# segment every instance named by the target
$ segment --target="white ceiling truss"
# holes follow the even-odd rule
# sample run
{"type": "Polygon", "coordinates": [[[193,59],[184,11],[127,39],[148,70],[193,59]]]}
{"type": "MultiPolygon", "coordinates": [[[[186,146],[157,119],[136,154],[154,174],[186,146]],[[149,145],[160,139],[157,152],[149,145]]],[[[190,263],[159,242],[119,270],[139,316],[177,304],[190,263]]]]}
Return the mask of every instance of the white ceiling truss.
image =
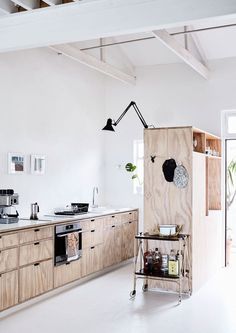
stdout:
{"type": "Polygon", "coordinates": [[[114,38],[114,46],[117,38],[122,36],[140,34],[149,32],[151,38],[158,40],[167,48],[203,77],[207,79],[209,75],[205,53],[197,34],[189,32],[194,29],[191,24],[195,26],[199,24],[208,27],[220,25],[222,20],[229,18],[236,20],[236,0],[214,0],[214,6],[211,0],[181,0],[177,2],[173,0],[71,0],[0,0],[0,37],[1,41],[0,52],[12,51],[40,47],[49,47],[53,50],[96,70],[119,80],[133,84],[135,83],[135,76],[131,58],[127,56],[122,47],[117,46],[117,52],[127,65],[127,70],[122,70],[109,62],[109,57],[104,57],[104,48],[100,49],[100,57],[96,57],[82,49],[72,43],[96,40],[101,42],[114,38]],[[180,30],[187,29],[188,33],[184,39],[185,43],[180,42],[177,35],[168,31],[176,27],[180,30]],[[119,20],[123,16],[126,20],[119,20]]]}

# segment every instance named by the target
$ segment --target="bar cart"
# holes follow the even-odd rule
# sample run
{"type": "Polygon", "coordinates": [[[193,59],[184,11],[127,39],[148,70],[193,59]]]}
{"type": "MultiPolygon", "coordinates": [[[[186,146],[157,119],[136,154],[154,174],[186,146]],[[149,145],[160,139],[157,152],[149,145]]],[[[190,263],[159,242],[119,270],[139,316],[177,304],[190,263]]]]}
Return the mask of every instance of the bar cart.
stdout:
{"type": "Polygon", "coordinates": [[[188,293],[189,297],[191,294],[191,273],[190,269],[189,248],[189,235],[185,234],[180,234],[177,236],[159,236],[141,232],[140,234],[135,236],[135,249],[134,272],[134,285],[133,289],[130,293],[131,299],[135,298],[136,294],[136,285],[137,279],[143,279],[143,291],[148,291],[148,280],[159,280],[163,281],[174,282],[178,284],[178,304],[180,304],[182,300],[183,286],[183,281],[187,279],[188,293]],[[179,272],[177,276],[169,275],[168,273],[160,271],[157,273],[146,272],[144,268],[144,254],[149,248],[148,242],[151,240],[163,242],[178,242],[179,253],[181,254],[179,261],[179,272]]]}

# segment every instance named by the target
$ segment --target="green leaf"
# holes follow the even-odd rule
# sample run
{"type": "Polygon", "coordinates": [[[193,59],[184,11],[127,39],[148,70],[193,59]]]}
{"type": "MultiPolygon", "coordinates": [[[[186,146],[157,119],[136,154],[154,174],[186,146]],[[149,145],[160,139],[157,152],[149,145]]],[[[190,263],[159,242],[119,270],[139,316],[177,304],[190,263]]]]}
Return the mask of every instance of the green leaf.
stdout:
{"type": "Polygon", "coordinates": [[[136,174],[135,173],[132,177],[132,179],[134,179],[138,178],[138,175],[136,174]]]}
{"type": "Polygon", "coordinates": [[[134,172],[136,168],[136,166],[131,163],[127,163],[125,167],[126,171],[129,172],[134,172]]]}

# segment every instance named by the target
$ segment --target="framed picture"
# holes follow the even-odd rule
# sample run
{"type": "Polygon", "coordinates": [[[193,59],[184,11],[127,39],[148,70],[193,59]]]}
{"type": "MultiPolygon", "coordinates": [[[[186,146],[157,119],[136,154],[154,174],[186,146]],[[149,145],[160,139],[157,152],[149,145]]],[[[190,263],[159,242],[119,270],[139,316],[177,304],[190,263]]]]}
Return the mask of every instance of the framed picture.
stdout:
{"type": "Polygon", "coordinates": [[[45,174],[45,156],[43,155],[31,155],[31,174],[41,175],[45,174]]]}
{"type": "Polygon", "coordinates": [[[8,153],[8,173],[11,174],[21,174],[25,173],[25,155],[18,153],[8,153]]]}

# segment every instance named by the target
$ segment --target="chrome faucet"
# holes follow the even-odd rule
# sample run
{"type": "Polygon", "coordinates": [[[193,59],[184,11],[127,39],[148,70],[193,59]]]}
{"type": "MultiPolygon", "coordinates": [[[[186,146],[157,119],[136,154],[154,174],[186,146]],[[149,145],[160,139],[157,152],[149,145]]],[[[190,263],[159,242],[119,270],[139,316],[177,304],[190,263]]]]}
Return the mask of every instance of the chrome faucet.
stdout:
{"type": "Polygon", "coordinates": [[[93,192],[92,207],[95,208],[99,206],[96,204],[95,203],[95,194],[97,193],[98,195],[98,187],[93,187],[93,192]]]}

